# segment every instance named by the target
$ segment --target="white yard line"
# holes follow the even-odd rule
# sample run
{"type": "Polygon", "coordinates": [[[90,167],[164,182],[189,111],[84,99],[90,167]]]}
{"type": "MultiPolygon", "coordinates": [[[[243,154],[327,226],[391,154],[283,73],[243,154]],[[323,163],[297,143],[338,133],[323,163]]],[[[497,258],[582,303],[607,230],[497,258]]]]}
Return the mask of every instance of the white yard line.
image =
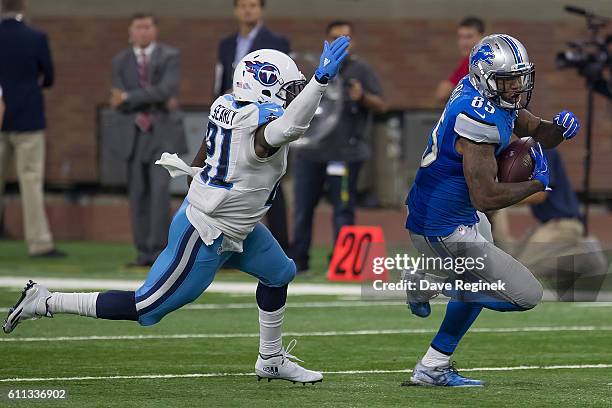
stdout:
{"type": "MultiPolygon", "coordinates": [[[[332,301],[310,302],[292,302],[288,299],[287,307],[292,309],[297,308],[344,308],[365,307],[369,308],[374,307],[380,307],[399,306],[403,308],[407,307],[404,301],[399,299],[395,301],[356,301],[352,300],[348,301],[332,301]]],[[[176,311],[189,310],[213,310],[236,309],[251,309],[256,310],[258,306],[254,303],[213,303],[209,304],[204,303],[200,304],[192,304],[186,305],[176,311]]],[[[447,303],[436,301],[431,303],[432,306],[442,306],[447,303]]],[[[2,307],[0,313],[8,312],[10,308],[2,307]]]]}
{"type": "MultiPolygon", "coordinates": [[[[49,337],[0,337],[0,343],[5,342],[43,342],[76,341],[122,340],[193,339],[244,338],[258,338],[260,333],[192,333],[190,334],[128,335],[106,336],[71,336],[49,337]]],[[[283,336],[310,337],[351,336],[386,335],[411,334],[419,334],[436,333],[438,329],[422,328],[424,329],[402,329],[335,331],[297,332],[286,332],[283,336]]],[[[584,332],[599,331],[612,331],[612,326],[529,326],[525,327],[491,328],[471,328],[470,333],[506,333],[529,332],[549,332],[572,331],[584,332]]]]}
{"type": "MultiPolygon", "coordinates": [[[[23,288],[29,279],[41,284],[53,290],[58,289],[75,289],[84,290],[99,289],[134,290],[139,288],[144,281],[141,280],[103,279],[84,279],[64,278],[42,277],[30,277],[26,280],[24,277],[12,276],[0,276],[0,287],[17,288],[23,288]]],[[[289,286],[289,293],[296,295],[352,295],[357,296],[361,295],[361,285],[351,284],[323,284],[294,283],[289,286]]],[[[206,293],[255,294],[257,282],[214,282],[206,289],[206,293]]]]}
{"type": "Polygon", "coordinates": [[[588,308],[597,307],[612,307],[612,302],[579,302],[574,304],[575,307],[584,307],[588,308]]]}
{"type": "MultiPolygon", "coordinates": [[[[67,377],[42,377],[20,378],[8,378],[0,379],[0,382],[32,382],[55,381],[77,381],[100,380],[118,380],[141,379],[165,379],[188,378],[225,377],[254,376],[253,372],[241,372],[239,373],[199,373],[177,374],[165,374],[131,375],[99,376],[67,377]]],[[[497,371],[541,370],[578,369],[587,369],[612,368],[612,364],[579,364],[575,365],[526,366],[502,367],[485,367],[461,369],[462,372],[497,371]]],[[[378,374],[411,373],[412,369],[406,369],[402,370],[361,370],[331,371],[323,372],[323,374],[349,375],[362,374],[378,374]]]]}
{"type": "MultiPolygon", "coordinates": [[[[142,280],[108,279],[86,279],[43,277],[28,277],[34,281],[42,284],[52,290],[64,289],[81,290],[104,289],[129,290],[137,290],[142,284],[142,280]]],[[[327,283],[291,283],[288,291],[290,295],[325,295],[362,297],[362,285],[341,283],[337,284],[327,283]]],[[[211,293],[236,294],[254,294],[256,289],[256,282],[213,282],[206,292],[211,293]]],[[[0,276],[0,287],[19,289],[24,287],[28,279],[21,276],[0,276]]],[[[598,303],[612,303],[612,292],[602,292],[597,295],[598,303]]],[[[386,292],[377,294],[377,298],[402,298],[404,292],[392,293],[386,292]]],[[[543,300],[552,301],[557,299],[556,295],[548,290],[545,290],[543,300]]],[[[373,288],[364,286],[368,296],[372,296],[373,288]]]]}

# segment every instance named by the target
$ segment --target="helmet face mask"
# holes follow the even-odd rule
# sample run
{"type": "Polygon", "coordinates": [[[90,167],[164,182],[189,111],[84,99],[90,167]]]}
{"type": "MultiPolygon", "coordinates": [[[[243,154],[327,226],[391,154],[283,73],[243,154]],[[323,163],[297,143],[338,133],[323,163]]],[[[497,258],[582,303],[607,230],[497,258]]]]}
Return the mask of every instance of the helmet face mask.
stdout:
{"type": "Polygon", "coordinates": [[[529,60],[525,47],[517,40],[509,35],[501,34],[493,34],[482,39],[479,43],[475,45],[470,54],[469,74],[471,83],[481,94],[495,104],[505,109],[517,110],[526,108],[530,101],[535,82],[535,66],[529,60]]]}
{"type": "Polygon", "coordinates": [[[509,72],[492,72],[487,79],[487,96],[496,104],[504,108],[517,110],[526,108],[530,101],[535,82],[535,68],[532,63],[530,66],[523,69],[509,72]]]}
{"type": "Polygon", "coordinates": [[[303,90],[307,83],[306,79],[301,79],[297,80],[291,81],[282,85],[276,95],[280,100],[284,101],[284,109],[299,95],[299,93],[303,90]]]}

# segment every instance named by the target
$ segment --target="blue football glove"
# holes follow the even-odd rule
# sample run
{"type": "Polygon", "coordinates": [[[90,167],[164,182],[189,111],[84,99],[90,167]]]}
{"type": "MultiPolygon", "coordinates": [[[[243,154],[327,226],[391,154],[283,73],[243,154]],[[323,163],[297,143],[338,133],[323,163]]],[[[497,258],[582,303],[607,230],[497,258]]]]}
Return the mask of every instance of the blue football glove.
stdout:
{"type": "Polygon", "coordinates": [[[350,42],[350,38],[345,36],[340,36],[330,45],[326,40],[324,43],[324,48],[320,58],[320,63],[315,72],[315,77],[318,82],[322,83],[326,83],[337,75],[342,62],[348,54],[348,49],[350,42]]]}
{"type": "Polygon", "coordinates": [[[548,166],[546,157],[539,142],[535,147],[531,147],[530,152],[532,158],[534,162],[534,169],[532,174],[531,179],[539,181],[543,184],[545,191],[552,191],[549,187],[550,178],[548,166]]]}
{"type": "Polygon", "coordinates": [[[554,123],[564,129],[562,136],[566,141],[574,137],[578,132],[580,128],[580,122],[573,113],[565,110],[556,115],[553,120],[554,123]]]}

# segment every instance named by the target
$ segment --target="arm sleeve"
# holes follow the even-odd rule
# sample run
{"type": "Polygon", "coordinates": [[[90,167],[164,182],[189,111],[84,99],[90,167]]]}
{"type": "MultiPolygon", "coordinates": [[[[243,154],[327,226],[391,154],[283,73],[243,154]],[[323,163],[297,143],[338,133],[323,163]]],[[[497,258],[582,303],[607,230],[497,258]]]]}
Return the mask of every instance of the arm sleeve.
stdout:
{"type": "Polygon", "coordinates": [[[327,84],[321,84],[313,77],[302,91],[290,104],[286,109],[281,117],[268,124],[264,131],[264,136],[267,143],[274,147],[278,147],[289,142],[296,140],[304,134],[308,128],[319,104],[322,96],[326,88],[327,84]]]}
{"type": "Polygon", "coordinates": [[[166,63],[162,79],[159,83],[142,88],[132,90],[128,92],[128,96],[125,102],[128,108],[134,108],[142,105],[149,104],[161,103],[165,102],[172,97],[177,94],[180,76],[179,57],[178,52],[169,57],[166,63]]]}
{"type": "Polygon", "coordinates": [[[496,125],[484,122],[470,116],[464,112],[462,112],[457,116],[453,130],[460,136],[475,142],[480,143],[499,144],[501,139],[499,131],[496,125]]]}

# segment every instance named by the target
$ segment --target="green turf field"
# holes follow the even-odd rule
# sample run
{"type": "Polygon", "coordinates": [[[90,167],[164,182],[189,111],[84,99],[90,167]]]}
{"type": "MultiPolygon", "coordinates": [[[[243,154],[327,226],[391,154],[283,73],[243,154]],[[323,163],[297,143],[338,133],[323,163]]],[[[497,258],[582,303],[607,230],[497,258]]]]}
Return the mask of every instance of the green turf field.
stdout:
{"type": "MultiPolygon", "coordinates": [[[[442,316],[444,304],[434,305],[432,316],[426,320],[412,317],[401,302],[368,303],[340,296],[291,296],[285,318],[286,344],[292,337],[299,341],[293,353],[304,360],[306,367],[326,372],[323,384],[305,386],[278,381],[258,382],[252,373],[257,353],[257,312],[253,296],[210,293],[200,297],[195,306],[172,313],[156,326],[143,329],[133,322],[112,322],[68,316],[23,323],[9,336],[0,336],[0,406],[115,406],[119,407],[220,406],[464,406],[612,406],[612,305],[544,303],[530,312],[506,314],[484,311],[454,356],[459,368],[476,369],[465,374],[488,381],[485,389],[433,389],[399,386],[409,376],[409,372],[426,348],[442,316]],[[9,390],[65,389],[68,399],[61,401],[8,400],[9,390]]],[[[126,272],[119,266],[131,259],[131,250],[125,245],[64,244],[62,248],[71,251],[71,258],[55,261],[28,261],[21,244],[0,242],[0,275],[94,277],[138,279],[134,272],[126,272]]],[[[0,308],[10,307],[19,296],[17,289],[0,288],[0,308]]],[[[219,279],[245,279],[240,273],[220,272],[219,279]]],[[[301,282],[324,281],[315,273],[301,282]]]]}

